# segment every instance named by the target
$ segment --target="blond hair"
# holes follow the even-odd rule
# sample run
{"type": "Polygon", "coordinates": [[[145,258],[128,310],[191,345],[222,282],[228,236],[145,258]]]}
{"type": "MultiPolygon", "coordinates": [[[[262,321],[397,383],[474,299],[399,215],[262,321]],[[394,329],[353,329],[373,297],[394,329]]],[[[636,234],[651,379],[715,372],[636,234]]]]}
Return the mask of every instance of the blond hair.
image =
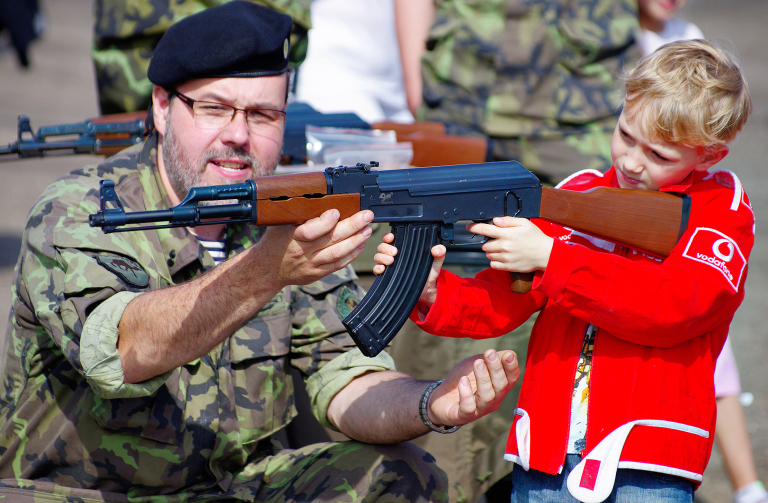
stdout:
{"type": "Polygon", "coordinates": [[[637,66],[625,74],[624,114],[628,122],[639,116],[643,122],[641,126],[652,138],[673,144],[697,147],[716,147],[732,142],[745,123],[752,107],[746,81],[738,65],[726,52],[706,40],[689,40],[666,44],[638,62],[637,66]]]}

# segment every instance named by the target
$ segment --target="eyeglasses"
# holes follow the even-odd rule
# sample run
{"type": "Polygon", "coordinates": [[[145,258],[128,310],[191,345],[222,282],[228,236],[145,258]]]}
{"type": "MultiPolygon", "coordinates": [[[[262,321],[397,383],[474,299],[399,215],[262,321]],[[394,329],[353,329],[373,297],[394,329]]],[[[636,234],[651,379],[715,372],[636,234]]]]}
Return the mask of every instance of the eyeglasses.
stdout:
{"type": "Polygon", "coordinates": [[[271,127],[277,127],[283,121],[286,114],[285,110],[278,110],[258,108],[246,109],[240,109],[220,103],[195,100],[174,90],[171,95],[176,96],[183,102],[192,109],[196,127],[203,129],[220,129],[225,127],[233,121],[237,112],[243,112],[249,127],[252,131],[259,131],[271,127]]]}

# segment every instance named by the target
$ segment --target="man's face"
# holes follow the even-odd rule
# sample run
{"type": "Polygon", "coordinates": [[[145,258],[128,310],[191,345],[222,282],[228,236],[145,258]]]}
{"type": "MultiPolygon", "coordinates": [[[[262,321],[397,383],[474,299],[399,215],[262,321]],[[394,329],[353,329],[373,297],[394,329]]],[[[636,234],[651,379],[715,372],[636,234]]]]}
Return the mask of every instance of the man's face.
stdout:
{"type": "Polygon", "coordinates": [[[656,140],[649,137],[642,127],[644,123],[642,112],[636,115],[631,123],[627,120],[626,115],[622,112],[612,138],[611,153],[619,184],[621,188],[648,190],[656,190],[681,183],[694,170],[705,170],[720,159],[714,160],[700,147],[690,147],[671,144],[662,140],[656,140]]]}
{"type": "MultiPolygon", "coordinates": [[[[285,124],[283,119],[273,124],[249,125],[243,113],[237,112],[230,123],[219,129],[205,129],[197,126],[192,109],[177,96],[171,100],[168,92],[156,87],[153,97],[156,108],[155,121],[162,140],[158,162],[163,180],[173,204],[177,204],[193,186],[217,185],[239,183],[253,177],[270,175],[274,171],[280,156],[285,124]]],[[[178,92],[194,100],[224,104],[240,109],[260,108],[281,110],[285,108],[286,79],[284,75],[270,77],[248,78],[204,79],[191,81],[179,86],[178,92]]]]}

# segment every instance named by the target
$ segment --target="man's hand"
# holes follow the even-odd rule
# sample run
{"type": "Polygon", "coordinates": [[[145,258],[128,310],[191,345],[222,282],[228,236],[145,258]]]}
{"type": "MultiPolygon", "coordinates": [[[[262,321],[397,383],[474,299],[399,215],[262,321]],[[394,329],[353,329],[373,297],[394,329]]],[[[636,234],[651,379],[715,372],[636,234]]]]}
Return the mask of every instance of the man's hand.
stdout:
{"type": "Polygon", "coordinates": [[[476,355],[463,360],[451,370],[443,382],[432,394],[427,409],[429,419],[436,425],[450,426],[467,424],[497,409],[506,394],[518,380],[520,373],[516,354],[510,350],[497,351],[490,349],[483,355],[476,355]]]}
{"type": "Polygon", "coordinates": [[[277,282],[281,285],[305,285],[318,280],[346,266],[359,256],[365,245],[365,240],[373,233],[369,224],[375,215],[369,210],[364,210],[344,220],[339,221],[339,211],[333,208],[299,226],[281,226],[269,227],[254,251],[262,256],[263,260],[274,265],[277,282]]]}
{"type": "MultiPolygon", "coordinates": [[[[426,312],[435,301],[437,293],[436,282],[445,259],[446,249],[444,245],[436,245],[431,249],[431,253],[434,259],[429,275],[422,291],[417,309],[426,312]]],[[[373,268],[373,273],[377,275],[383,274],[387,266],[392,265],[394,258],[398,251],[396,247],[390,244],[394,241],[395,236],[391,233],[387,233],[383,237],[384,242],[378,245],[374,260],[377,264],[373,268]]]]}
{"type": "Polygon", "coordinates": [[[472,223],[467,226],[468,231],[491,238],[482,247],[493,268],[513,272],[531,272],[537,270],[546,270],[554,240],[542,232],[535,224],[524,218],[504,217],[493,218],[493,225],[482,223],[472,223]]]}

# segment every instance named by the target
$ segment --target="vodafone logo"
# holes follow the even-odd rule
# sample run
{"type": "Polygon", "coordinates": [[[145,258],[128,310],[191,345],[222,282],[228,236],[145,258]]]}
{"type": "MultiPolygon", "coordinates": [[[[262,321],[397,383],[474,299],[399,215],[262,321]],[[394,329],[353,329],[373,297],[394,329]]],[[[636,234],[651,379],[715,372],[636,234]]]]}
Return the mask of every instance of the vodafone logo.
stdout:
{"type": "Polygon", "coordinates": [[[709,265],[720,271],[736,292],[746,265],[746,261],[737,244],[729,237],[714,229],[702,228],[697,228],[689,241],[683,254],[684,257],[709,265]]]}
{"type": "Polygon", "coordinates": [[[725,262],[730,262],[734,255],[736,247],[733,242],[729,239],[720,239],[714,243],[712,250],[713,254],[725,262]],[[721,250],[721,246],[725,246],[727,250],[725,254],[721,250]]]}

